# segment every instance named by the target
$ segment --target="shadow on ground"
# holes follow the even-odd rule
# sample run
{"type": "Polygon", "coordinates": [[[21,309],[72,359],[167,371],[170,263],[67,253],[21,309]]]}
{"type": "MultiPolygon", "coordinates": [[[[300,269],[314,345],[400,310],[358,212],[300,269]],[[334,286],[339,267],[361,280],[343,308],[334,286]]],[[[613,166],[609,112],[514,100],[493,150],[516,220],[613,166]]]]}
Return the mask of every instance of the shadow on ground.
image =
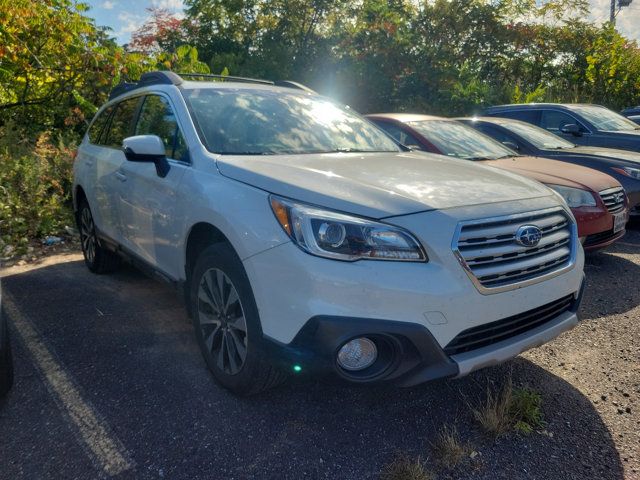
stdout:
{"type": "MultiPolygon", "coordinates": [[[[479,455],[455,471],[439,470],[441,478],[508,479],[623,479],[622,468],[612,438],[590,401],[571,385],[527,360],[519,359],[460,380],[439,381],[406,390],[389,388],[348,386],[325,379],[296,378],[280,388],[249,399],[238,399],[217,386],[200,357],[190,324],[173,291],[127,267],[110,277],[89,274],[81,261],[46,266],[2,279],[4,290],[78,385],[86,401],[93,406],[134,459],[136,467],[118,478],[375,478],[383,465],[399,451],[432,459],[430,445],[436,432],[445,424],[455,424],[462,437],[470,442],[479,455]],[[485,394],[487,386],[500,384],[511,373],[516,384],[526,384],[543,394],[547,435],[536,433],[526,436],[511,435],[494,441],[482,435],[475,425],[470,410],[485,394]]],[[[75,432],[46,392],[21,339],[16,334],[16,385],[0,413],[0,450],[5,478],[41,478],[58,469],[58,474],[71,478],[89,478],[97,475],[75,432]]],[[[618,270],[638,279],[637,267],[620,258],[603,256],[591,259],[589,269],[597,269],[598,262],[621,262],[618,270]]],[[[640,302],[640,293],[630,291],[620,308],[630,308],[640,302]]],[[[597,312],[600,304],[596,299],[585,307],[589,315],[597,312]]]]}

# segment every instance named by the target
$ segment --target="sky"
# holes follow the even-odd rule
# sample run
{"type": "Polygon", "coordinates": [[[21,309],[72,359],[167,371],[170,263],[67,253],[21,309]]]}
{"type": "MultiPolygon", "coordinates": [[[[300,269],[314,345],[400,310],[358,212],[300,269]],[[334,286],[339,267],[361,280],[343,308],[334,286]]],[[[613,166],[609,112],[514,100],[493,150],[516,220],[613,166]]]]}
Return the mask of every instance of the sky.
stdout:
{"type": "MultiPolygon", "coordinates": [[[[122,44],[128,43],[132,32],[142,25],[148,16],[147,8],[154,7],[165,8],[174,13],[181,13],[184,7],[183,0],[85,0],[92,7],[89,13],[96,21],[98,25],[107,26],[113,30],[113,36],[122,44]]],[[[640,0],[634,0],[630,6],[621,10],[617,18],[617,23],[619,31],[626,36],[640,41],[640,0]]],[[[590,0],[592,5],[591,14],[591,20],[600,23],[609,19],[610,0],[590,0]]]]}
{"type": "Polygon", "coordinates": [[[138,29],[145,21],[149,16],[147,9],[153,7],[166,9],[174,13],[181,13],[184,7],[183,0],[83,0],[91,6],[88,15],[96,20],[97,25],[110,27],[113,35],[121,45],[129,42],[131,37],[131,33],[138,29]]]}

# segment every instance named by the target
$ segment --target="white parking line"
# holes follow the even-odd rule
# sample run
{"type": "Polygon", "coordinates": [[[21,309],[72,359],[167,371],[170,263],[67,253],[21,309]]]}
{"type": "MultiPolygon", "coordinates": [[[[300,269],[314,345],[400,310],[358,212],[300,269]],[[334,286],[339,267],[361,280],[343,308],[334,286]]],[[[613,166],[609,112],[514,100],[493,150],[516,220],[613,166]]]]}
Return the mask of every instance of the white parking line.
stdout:
{"type": "Polygon", "coordinates": [[[51,350],[45,345],[29,320],[23,316],[5,290],[3,297],[4,307],[10,320],[19,334],[41,372],[49,390],[56,400],[61,409],[65,410],[79,435],[81,440],[87,447],[87,452],[99,469],[109,476],[115,476],[135,466],[121,442],[110,433],[109,427],[83,399],[79,389],[71,377],[57,360],[51,350]]]}

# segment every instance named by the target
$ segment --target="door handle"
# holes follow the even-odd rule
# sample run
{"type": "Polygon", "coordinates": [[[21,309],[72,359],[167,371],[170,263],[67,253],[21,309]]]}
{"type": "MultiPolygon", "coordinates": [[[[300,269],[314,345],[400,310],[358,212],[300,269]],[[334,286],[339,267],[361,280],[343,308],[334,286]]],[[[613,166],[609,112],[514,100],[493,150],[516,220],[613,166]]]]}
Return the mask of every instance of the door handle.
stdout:
{"type": "Polygon", "coordinates": [[[116,178],[122,182],[125,182],[127,179],[126,175],[123,174],[123,173],[116,171],[115,174],[116,178]]]}

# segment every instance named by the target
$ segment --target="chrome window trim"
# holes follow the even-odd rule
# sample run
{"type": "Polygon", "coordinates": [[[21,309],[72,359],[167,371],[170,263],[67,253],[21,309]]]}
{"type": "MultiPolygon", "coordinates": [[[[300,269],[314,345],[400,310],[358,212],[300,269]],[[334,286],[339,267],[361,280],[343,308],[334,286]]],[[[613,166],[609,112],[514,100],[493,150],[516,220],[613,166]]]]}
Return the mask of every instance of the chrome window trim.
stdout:
{"type": "Polygon", "coordinates": [[[479,219],[462,221],[458,223],[452,240],[451,247],[455,257],[479,292],[484,295],[490,295],[518,289],[545,281],[565,273],[571,270],[575,267],[577,260],[578,244],[578,234],[577,225],[572,214],[563,207],[553,207],[544,209],[503,216],[489,217],[479,219]],[[570,255],[568,263],[560,268],[544,274],[540,276],[506,285],[494,287],[485,287],[475,275],[471,269],[467,264],[462,254],[458,248],[458,243],[463,227],[471,225],[481,225],[486,223],[516,220],[520,218],[525,218],[534,215],[549,214],[562,211],[567,217],[571,234],[570,255]]]}

